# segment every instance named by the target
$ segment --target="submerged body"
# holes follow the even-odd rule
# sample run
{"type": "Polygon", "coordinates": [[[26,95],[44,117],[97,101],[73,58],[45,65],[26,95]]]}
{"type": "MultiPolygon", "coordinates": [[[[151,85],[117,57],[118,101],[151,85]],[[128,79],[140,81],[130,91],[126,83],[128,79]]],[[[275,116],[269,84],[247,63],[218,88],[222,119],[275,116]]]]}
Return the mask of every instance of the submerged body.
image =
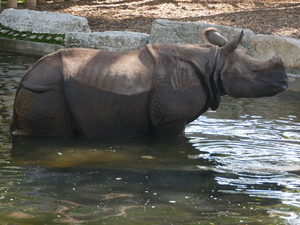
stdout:
{"type": "Polygon", "coordinates": [[[220,96],[226,94],[236,97],[252,97],[271,96],[287,89],[287,78],[281,56],[276,56],[268,61],[259,61],[251,58],[237,48],[242,35],[229,43],[223,38],[219,44],[215,43],[221,35],[215,30],[209,29],[204,32],[206,40],[213,39],[214,44],[198,45],[152,44],[143,49],[125,52],[109,52],[87,49],[67,49],[45,56],[34,65],[25,75],[20,84],[15,98],[14,113],[11,131],[21,130],[31,135],[56,136],[70,136],[76,132],[85,136],[94,137],[112,136],[119,137],[153,134],[165,136],[178,136],[183,134],[185,125],[198,117],[209,108],[216,109],[220,102],[220,96]]]}

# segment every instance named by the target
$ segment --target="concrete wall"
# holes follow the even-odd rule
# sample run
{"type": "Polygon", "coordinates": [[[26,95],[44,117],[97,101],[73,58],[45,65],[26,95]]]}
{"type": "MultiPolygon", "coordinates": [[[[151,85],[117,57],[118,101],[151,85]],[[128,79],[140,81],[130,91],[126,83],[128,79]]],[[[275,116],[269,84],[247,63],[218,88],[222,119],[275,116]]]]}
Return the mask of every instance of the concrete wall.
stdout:
{"type": "Polygon", "coordinates": [[[17,40],[2,38],[0,36],[0,50],[2,50],[20,53],[27,54],[42,56],[47,54],[52,53],[62,48],[66,48],[64,46],[51,44],[36,42],[17,40]]]}

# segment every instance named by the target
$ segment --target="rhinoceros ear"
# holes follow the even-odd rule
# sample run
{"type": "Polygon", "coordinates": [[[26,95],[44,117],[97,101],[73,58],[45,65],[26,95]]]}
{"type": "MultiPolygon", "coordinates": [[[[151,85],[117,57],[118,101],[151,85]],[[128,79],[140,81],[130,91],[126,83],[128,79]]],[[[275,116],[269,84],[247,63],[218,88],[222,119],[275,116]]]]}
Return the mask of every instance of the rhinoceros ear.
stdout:
{"type": "Polygon", "coordinates": [[[220,34],[219,30],[218,30],[215,28],[206,28],[202,33],[202,37],[203,37],[205,41],[218,46],[221,47],[223,47],[227,42],[228,44],[228,40],[220,34]]]}
{"type": "Polygon", "coordinates": [[[244,31],[242,30],[240,34],[240,35],[237,36],[232,40],[226,44],[223,48],[223,53],[225,57],[235,50],[238,46],[238,45],[241,41],[243,39],[244,31]]]}

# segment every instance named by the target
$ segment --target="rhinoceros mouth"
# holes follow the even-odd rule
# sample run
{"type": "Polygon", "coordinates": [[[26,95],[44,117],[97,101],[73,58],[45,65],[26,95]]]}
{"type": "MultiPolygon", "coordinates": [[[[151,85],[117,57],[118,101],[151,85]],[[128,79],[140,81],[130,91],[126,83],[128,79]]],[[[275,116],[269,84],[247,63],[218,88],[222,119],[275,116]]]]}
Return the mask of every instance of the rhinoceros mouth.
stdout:
{"type": "Polygon", "coordinates": [[[277,81],[275,82],[271,85],[270,84],[270,88],[277,90],[280,92],[282,92],[287,91],[288,87],[288,82],[285,78],[284,80],[277,81]]]}

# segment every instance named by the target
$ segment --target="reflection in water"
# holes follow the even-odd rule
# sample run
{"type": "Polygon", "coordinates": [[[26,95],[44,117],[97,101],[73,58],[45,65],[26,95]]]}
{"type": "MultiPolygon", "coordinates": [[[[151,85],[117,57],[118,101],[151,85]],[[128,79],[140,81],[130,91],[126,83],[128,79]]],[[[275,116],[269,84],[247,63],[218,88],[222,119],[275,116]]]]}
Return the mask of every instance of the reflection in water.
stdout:
{"type": "MultiPolygon", "coordinates": [[[[65,139],[19,137],[13,140],[13,144],[11,165],[26,168],[25,180],[20,182],[21,187],[28,189],[21,194],[34,199],[18,202],[18,207],[27,208],[38,207],[38,211],[50,211],[60,216],[55,221],[68,222],[91,221],[106,222],[112,218],[121,220],[120,224],[132,221],[159,223],[164,220],[170,223],[211,222],[226,221],[229,215],[231,221],[240,221],[240,218],[252,216],[257,220],[262,217],[267,225],[270,221],[264,206],[280,204],[280,198],[256,198],[247,193],[230,193],[235,190],[234,183],[224,185],[221,180],[223,178],[227,180],[237,178],[237,174],[216,172],[213,168],[217,166],[214,160],[207,158],[193,158],[199,151],[189,142],[182,138],[173,138],[169,139],[150,137],[144,138],[92,140],[88,139],[79,140],[65,139]],[[260,208],[251,207],[246,204],[253,205],[260,208]]],[[[262,183],[254,185],[256,189],[265,190],[270,193],[274,191],[279,191],[284,188],[276,183],[268,185],[262,183]]]]}
{"type": "Polygon", "coordinates": [[[218,194],[214,171],[202,171],[197,168],[199,164],[211,166],[215,163],[206,159],[189,160],[187,155],[193,155],[198,152],[193,146],[182,138],[159,138],[151,137],[141,138],[92,140],[94,139],[47,138],[16,137],[13,142],[11,166],[22,166],[26,171],[24,181],[20,181],[20,185],[27,190],[21,193],[29,200],[19,202],[18,207],[27,208],[38,207],[38,212],[42,211],[51,212],[59,216],[56,221],[74,222],[98,220],[98,222],[110,220],[114,217],[113,221],[118,218],[124,222],[133,220],[141,222],[153,221],[159,223],[162,219],[166,221],[173,221],[192,222],[196,219],[193,215],[199,210],[211,212],[212,206],[209,200],[218,194]]]}
{"type": "MultiPolygon", "coordinates": [[[[11,151],[12,157],[11,163],[18,166],[23,164],[65,168],[79,167],[86,168],[102,168],[141,169],[150,169],[154,168],[159,169],[193,170],[197,169],[197,165],[206,159],[198,159],[193,163],[188,159],[188,155],[199,153],[191,144],[187,142],[185,138],[167,138],[145,137],[122,139],[102,139],[102,140],[83,138],[57,138],[37,137],[19,136],[12,139],[13,147],[11,151]]],[[[211,161],[210,165],[214,164],[211,161]]]]}
{"type": "Polygon", "coordinates": [[[300,181],[299,177],[300,135],[299,93],[287,92],[271,98],[253,99],[235,99],[225,96],[217,112],[209,111],[188,126],[186,130],[188,138],[163,138],[151,137],[120,139],[108,139],[98,140],[75,137],[71,138],[53,138],[15,137],[11,140],[8,130],[11,119],[14,94],[21,75],[38,58],[0,53],[0,136],[0,223],[19,224],[74,224],[78,223],[95,224],[299,224],[300,181]]]}

